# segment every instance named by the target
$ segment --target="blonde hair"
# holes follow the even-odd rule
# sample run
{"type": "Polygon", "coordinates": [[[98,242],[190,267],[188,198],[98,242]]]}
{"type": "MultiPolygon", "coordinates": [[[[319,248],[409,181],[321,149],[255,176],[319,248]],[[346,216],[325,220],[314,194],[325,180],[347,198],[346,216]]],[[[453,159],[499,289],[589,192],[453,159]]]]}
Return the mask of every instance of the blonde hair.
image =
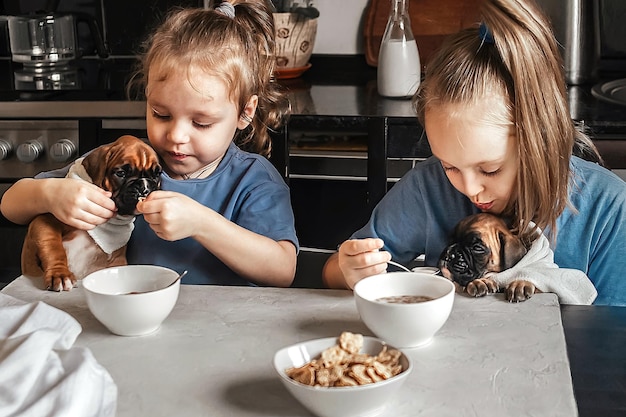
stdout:
{"type": "Polygon", "coordinates": [[[568,204],[568,187],[571,175],[569,162],[575,145],[600,160],[597,151],[589,139],[576,129],[569,112],[566,96],[566,85],[560,53],[548,20],[531,0],[486,0],[482,7],[482,27],[465,29],[447,40],[427,67],[425,78],[414,98],[414,106],[423,125],[425,110],[451,104],[471,105],[495,93],[505,96],[509,104],[503,113],[514,127],[519,158],[519,171],[517,176],[516,199],[504,214],[511,217],[515,232],[532,241],[529,223],[534,222],[538,228],[556,230],[556,220],[568,204]]]}
{"type": "Polygon", "coordinates": [[[197,68],[224,81],[231,94],[231,98],[242,113],[251,95],[258,95],[258,106],[254,117],[247,128],[236,133],[234,141],[242,149],[268,156],[271,152],[271,138],[268,131],[279,128],[287,119],[290,109],[286,94],[274,78],[275,56],[275,38],[272,8],[266,0],[230,0],[235,12],[233,18],[221,11],[218,3],[215,9],[189,8],[175,8],[168,13],[164,21],[143,43],[140,63],[129,86],[129,92],[138,87],[140,92],[145,94],[148,78],[166,79],[171,73],[197,68]]]}

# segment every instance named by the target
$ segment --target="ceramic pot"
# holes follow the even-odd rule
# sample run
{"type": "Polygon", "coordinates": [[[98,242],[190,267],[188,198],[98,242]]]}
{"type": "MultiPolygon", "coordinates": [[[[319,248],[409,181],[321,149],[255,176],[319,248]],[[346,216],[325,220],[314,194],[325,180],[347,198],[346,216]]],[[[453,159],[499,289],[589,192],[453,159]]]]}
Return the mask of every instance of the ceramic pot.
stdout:
{"type": "Polygon", "coordinates": [[[306,68],[313,50],[317,31],[317,19],[307,18],[297,13],[274,13],[274,17],[276,34],[276,62],[278,71],[294,70],[306,68]]]}

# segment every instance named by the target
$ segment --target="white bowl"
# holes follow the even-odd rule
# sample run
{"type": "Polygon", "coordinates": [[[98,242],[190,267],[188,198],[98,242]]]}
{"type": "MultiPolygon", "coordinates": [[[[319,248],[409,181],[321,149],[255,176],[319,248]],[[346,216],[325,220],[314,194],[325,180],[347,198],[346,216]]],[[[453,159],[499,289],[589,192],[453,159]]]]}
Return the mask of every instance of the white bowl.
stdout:
{"type": "MultiPolygon", "coordinates": [[[[330,337],[298,343],[281,349],[275,354],[273,363],[282,383],[293,396],[306,408],[315,415],[319,417],[374,417],[383,413],[390,400],[397,394],[412,370],[412,365],[408,357],[403,352],[400,358],[400,363],[404,369],[401,373],[386,380],[363,385],[347,387],[329,387],[311,386],[295,381],[286,374],[286,369],[293,367],[299,367],[318,357],[326,349],[337,345],[338,337],[330,337]]],[[[362,353],[377,355],[385,344],[377,338],[364,336],[362,353]]],[[[397,349],[389,345],[389,349],[397,349]]]]}
{"type": "Polygon", "coordinates": [[[388,343],[401,348],[414,348],[428,344],[436,333],[446,322],[452,309],[455,291],[454,284],[448,279],[435,275],[416,272],[394,272],[376,275],[362,279],[354,286],[354,293],[357,309],[363,322],[374,334],[388,343]],[[416,295],[431,297],[432,300],[415,303],[404,304],[379,301],[381,297],[402,296],[411,296],[416,295]]]}
{"type": "Polygon", "coordinates": [[[180,280],[170,287],[165,287],[177,278],[178,273],[168,268],[151,265],[131,265],[108,268],[92,273],[82,279],[82,285],[84,289],[88,306],[93,315],[106,327],[113,333],[122,336],[136,336],[148,334],[156,331],[171,312],[178,298],[180,287],[180,280]],[[148,291],[137,295],[129,293],[148,291]]]}

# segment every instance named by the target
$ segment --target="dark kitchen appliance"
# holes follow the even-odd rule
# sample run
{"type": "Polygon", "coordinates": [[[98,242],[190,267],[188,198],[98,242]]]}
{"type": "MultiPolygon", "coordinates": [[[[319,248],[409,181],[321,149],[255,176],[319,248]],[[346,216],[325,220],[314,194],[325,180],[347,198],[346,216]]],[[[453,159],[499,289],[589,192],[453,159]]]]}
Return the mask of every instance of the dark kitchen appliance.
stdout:
{"type": "Polygon", "coordinates": [[[64,66],[80,56],[80,52],[76,36],[77,26],[81,21],[86,23],[97,49],[98,55],[102,58],[109,57],[94,17],[76,14],[65,14],[45,13],[39,14],[0,16],[7,23],[12,61],[24,64],[24,68],[39,69],[47,67],[64,66]]]}
{"type": "Polygon", "coordinates": [[[73,65],[73,61],[80,57],[81,53],[76,36],[78,22],[85,22],[89,28],[89,32],[96,46],[98,57],[103,59],[109,57],[98,27],[94,18],[88,15],[43,13],[14,16],[0,16],[0,21],[7,22],[11,60],[17,64],[13,72],[15,90],[45,90],[78,89],[82,87],[81,79],[77,68],[73,65]]]}

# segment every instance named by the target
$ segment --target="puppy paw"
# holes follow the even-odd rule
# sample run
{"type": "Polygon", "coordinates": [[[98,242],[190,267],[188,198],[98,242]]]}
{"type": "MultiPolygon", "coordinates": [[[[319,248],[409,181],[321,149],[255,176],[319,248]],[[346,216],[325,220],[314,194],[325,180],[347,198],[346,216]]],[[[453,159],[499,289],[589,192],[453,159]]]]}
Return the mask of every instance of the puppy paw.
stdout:
{"type": "Polygon", "coordinates": [[[476,297],[480,297],[498,292],[499,289],[498,286],[494,280],[490,278],[479,278],[470,282],[466,287],[466,292],[470,295],[476,297]]]}
{"type": "Polygon", "coordinates": [[[76,280],[75,276],[67,269],[59,269],[49,270],[45,272],[44,279],[44,286],[47,290],[60,292],[61,291],[69,291],[75,286],[76,280]]]}
{"type": "Polygon", "coordinates": [[[506,299],[510,302],[519,302],[524,301],[531,298],[534,293],[538,292],[534,284],[528,281],[522,280],[516,280],[507,285],[505,292],[506,299]]]}

